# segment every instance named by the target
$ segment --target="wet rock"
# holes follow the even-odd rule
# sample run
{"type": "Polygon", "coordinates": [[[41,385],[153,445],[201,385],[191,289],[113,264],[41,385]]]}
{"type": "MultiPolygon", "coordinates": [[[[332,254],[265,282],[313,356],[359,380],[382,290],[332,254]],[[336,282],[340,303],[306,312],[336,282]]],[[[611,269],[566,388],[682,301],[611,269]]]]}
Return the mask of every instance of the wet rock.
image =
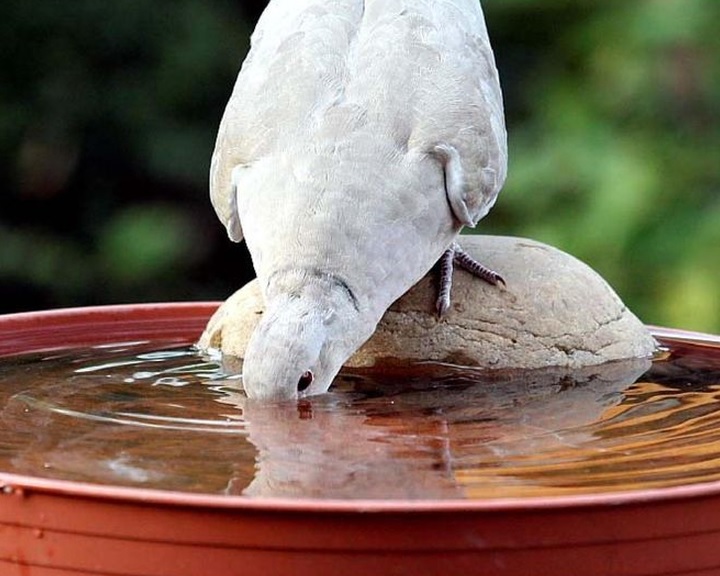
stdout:
{"type": "MultiPolygon", "coordinates": [[[[484,236],[463,236],[460,243],[471,255],[503,276],[507,287],[489,285],[459,269],[455,271],[451,310],[440,320],[436,315],[437,275],[431,272],[394,304],[385,314],[372,338],[346,363],[346,367],[384,369],[410,366],[419,362],[435,362],[490,369],[532,369],[550,367],[578,368],[624,359],[649,357],[657,345],[646,328],[599,275],[586,265],[568,254],[547,245],[523,238],[484,236]]],[[[257,282],[251,282],[226,301],[211,319],[199,342],[200,349],[219,348],[228,357],[242,358],[248,339],[264,310],[257,282]]]]}

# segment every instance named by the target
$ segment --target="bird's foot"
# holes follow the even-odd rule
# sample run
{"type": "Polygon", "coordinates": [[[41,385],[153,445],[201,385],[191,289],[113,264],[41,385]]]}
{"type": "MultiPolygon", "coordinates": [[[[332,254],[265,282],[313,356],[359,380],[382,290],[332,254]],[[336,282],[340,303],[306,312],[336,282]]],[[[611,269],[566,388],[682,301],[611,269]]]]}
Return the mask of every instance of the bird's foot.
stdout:
{"type": "Polygon", "coordinates": [[[505,281],[499,274],[483,265],[477,261],[460,247],[458,243],[453,243],[449,249],[443,254],[439,261],[440,271],[440,284],[438,296],[436,303],[437,314],[441,317],[449,310],[451,302],[451,294],[454,266],[455,263],[477,277],[494,286],[501,284],[505,287],[505,281]]]}

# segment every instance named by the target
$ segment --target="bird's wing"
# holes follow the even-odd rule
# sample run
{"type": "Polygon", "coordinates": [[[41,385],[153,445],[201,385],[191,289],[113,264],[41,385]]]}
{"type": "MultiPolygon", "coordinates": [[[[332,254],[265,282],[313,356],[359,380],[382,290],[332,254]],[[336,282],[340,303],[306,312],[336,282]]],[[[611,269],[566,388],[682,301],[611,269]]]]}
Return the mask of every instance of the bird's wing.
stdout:
{"type": "Polygon", "coordinates": [[[491,208],[505,180],[507,169],[507,145],[502,96],[498,75],[481,7],[477,0],[419,0],[412,3],[417,19],[413,27],[418,44],[416,58],[420,60],[418,78],[412,83],[414,106],[414,127],[409,146],[419,147],[436,156],[444,166],[445,186],[449,202],[458,221],[465,226],[474,226],[491,208]]]}
{"type": "Polygon", "coordinates": [[[236,189],[241,186],[243,170],[270,153],[285,142],[296,142],[303,137],[303,129],[310,111],[329,97],[334,84],[341,81],[343,65],[355,32],[359,27],[364,10],[364,0],[273,0],[264,11],[251,38],[251,48],[239,74],[219,128],[210,171],[210,197],[218,216],[225,225],[232,240],[240,241],[243,236],[236,208],[236,189]]]}
{"type": "Polygon", "coordinates": [[[321,140],[342,137],[341,131],[327,129],[335,109],[357,110],[378,135],[392,133],[400,149],[420,151],[438,159],[444,168],[447,198],[459,223],[473,227],[491,208],[505,179],[507,158],[506,139],[500,85],[482,11],[477,0],[271,0],[252,37],[252,47],[240,73],[221,123],[211,169],[211,196],[215,209],[234,240],[242,239],[235,186],[239,195],[257,193],[243,186],[243,173],[261,159],[282,157],[284,149],[295,146],[295,158],[322,144],[321,140]]]}

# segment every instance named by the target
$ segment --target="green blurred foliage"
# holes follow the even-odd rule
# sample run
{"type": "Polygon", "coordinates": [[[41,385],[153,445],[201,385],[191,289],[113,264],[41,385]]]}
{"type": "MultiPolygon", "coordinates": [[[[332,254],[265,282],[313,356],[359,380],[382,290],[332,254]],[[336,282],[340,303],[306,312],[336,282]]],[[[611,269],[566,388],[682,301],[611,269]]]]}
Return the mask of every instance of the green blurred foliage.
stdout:
{"type": "MultiPolygon", "coordinates": [[[[228,242],[207,200],[207,172],[217,126],[262,2],[219,0],[96,0],[17,0],[0,4],[0,183],[0,311],[129,301],[223,299],[253,275],[246,249],[228,242]]],[[[720,34],[720,2],[714,0],[487,0],[483,1],[505,91],[511,158],[508,182],[493,212],[479,225],[479,232],[528,236],[554,244],[594,266],[646,322],[720,333],[720,34]]]]}
{"type": "Polygon", "coordinates": [[[486,0],[485,5],[501,71],[510,77],[508,118],[511,162],[508,181],[496,208],[481,226],[482,231],[530,236],[563,248],[596,268],[646,322],[720,332],[720,65],[720,3],[715,0],[652,0],[577,2],[568,1],[486,0]]]}
{"type": "Polygon", "coordinates": [[[142,1],[134,0],[48,2],[44,0],[0,3],[0,35],[4,43],[0,56],[0,177],[3,188],[0,198],[0,311],[134,301],[212,299],[223,298],[253,275],[246,252],[229,243],[210,206],[206,191],[209,161],[219,120],[247,46],[251,24],[233,1],[175,0],[142,1]]]}

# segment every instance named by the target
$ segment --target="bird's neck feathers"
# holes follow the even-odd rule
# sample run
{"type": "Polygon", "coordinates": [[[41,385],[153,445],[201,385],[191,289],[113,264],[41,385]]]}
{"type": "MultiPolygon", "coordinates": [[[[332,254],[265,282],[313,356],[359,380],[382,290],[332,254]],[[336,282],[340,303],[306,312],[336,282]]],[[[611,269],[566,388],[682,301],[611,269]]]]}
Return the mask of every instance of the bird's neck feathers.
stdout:
{"type": "Polygon", "coordinates": [[[353,289],[345,279],[334,274],[318,270],[305,268],[280,270],[270,275],[264,287],[263,293],[267,310],[282,308],[297,314],[318,314],[327,321],[333,315],[351,315],[358,312],[359,306],[353,289]]]}

